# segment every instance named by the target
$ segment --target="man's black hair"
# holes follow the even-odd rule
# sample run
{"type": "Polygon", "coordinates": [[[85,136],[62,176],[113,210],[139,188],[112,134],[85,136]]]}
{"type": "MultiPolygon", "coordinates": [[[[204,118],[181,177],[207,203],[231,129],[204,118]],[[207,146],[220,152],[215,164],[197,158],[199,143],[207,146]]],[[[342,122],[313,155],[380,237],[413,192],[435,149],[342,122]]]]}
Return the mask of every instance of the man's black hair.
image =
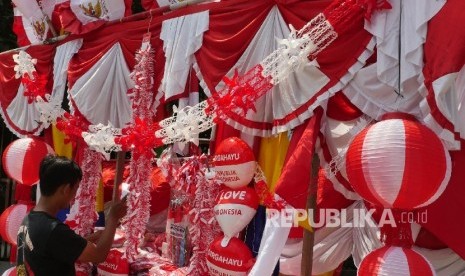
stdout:
{"type": "Polygon", "coordinates": [[[82,172],[78,165],[73,161],[65,157],[50,155],[48,155],[41,161],[40,166],[39,176],[40,180],[40,191],[43,196],[49,196],[53,195],[60,186],[64,185],[69,184],[73,186],[79,183],[82,178],[82,172]]]}

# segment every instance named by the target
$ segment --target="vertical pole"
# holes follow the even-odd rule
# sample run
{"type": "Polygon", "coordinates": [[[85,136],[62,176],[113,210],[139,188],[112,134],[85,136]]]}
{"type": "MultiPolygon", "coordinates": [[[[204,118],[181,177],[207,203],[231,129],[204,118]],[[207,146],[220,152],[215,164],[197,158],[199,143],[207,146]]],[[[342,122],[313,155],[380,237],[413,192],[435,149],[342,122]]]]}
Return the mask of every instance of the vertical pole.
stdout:
{"type": "Polygon", "coordinates": [[[114,201],[118,201],[120,197],[120,193],[119,188],[122,182],[124,169],[125,157],[126,153],[125,151],[121,151],[117,153],[117,157],[116,168],[115,179],[114,183],[112,200],[114,201]]]}
{"type": "MultiPolygon", "coordinates": [[[[314,228],[312,232],[304,228],[302,251],[301,274],[303,276],[311,276],[312,274],[313,255],[314,237],[314,228]]],[[[307,200],[306,207],[308,212],[314,212],[316,207],[317,191],[317,179],[319,167],[319,160],[318,155],[315,154],[312,161],[312,175],[309,194],[307,200]]]]}

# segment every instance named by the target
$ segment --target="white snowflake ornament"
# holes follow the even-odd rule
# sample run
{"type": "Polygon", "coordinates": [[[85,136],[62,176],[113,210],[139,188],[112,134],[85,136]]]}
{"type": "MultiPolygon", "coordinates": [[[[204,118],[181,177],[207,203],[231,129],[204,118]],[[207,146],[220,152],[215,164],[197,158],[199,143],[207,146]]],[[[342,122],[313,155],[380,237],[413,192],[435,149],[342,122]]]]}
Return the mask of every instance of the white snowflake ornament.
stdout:
{"type": "Polygon", "coordinates": [[[20,78],[25,76],[25,74],[28,74],[31,79],[33,79],[33,73],[37,71],[36,70],[34,65],[37,64],[37,59],[33,59],[28,53],[22,50],[20,50],[18,54],[13,55],[13,59],[17,65],[14,66],[15,76],[16,79],[20,78]]]}

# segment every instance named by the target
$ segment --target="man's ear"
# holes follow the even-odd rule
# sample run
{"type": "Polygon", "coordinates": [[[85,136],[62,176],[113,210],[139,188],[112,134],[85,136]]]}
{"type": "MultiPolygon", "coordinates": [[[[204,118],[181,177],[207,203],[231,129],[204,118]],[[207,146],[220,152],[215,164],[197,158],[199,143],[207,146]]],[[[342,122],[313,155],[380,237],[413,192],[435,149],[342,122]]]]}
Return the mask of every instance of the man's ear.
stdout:
{"type": "Polygon", "coordinates": [[[65,193],[65,185],[60,185],[57,189],[55,193],[56,194],[64,195],[65,193]]]}
{"type": "Polygon", "coordinates": [[[71,185],[72,184],[67,184],[60,186],[60,189],[62,189],[62,193],[66,195],[67,195],[72,192],[72,188],[73,189],[71,185]]]}

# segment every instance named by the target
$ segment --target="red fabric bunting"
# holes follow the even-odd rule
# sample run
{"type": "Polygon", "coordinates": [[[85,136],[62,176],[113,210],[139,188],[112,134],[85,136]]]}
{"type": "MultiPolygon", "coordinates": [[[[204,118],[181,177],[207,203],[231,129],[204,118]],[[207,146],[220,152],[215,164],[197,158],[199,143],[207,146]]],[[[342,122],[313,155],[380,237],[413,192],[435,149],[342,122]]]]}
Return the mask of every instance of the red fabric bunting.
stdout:
{"type": "MultiPolygon", "coordinates": [[[[462,48],[465,44],[465,28],[462,27],[465,22],[463,15],[463,10],[465,10],[465,2],[460,0],[450,0],[445,3],[443,8],[432,18],[428,25],[428,31],[424,48],[424,57],[425,65],[423,69],[423,74],[425,78],[425,85],[428,90],[427,98],[429,107],[431,108],[431,114],[438,123],[443,127],[454,133],[454,125],[441,113],[436,104],[434,90],[432,85],[435,80],[447,74],[460,71],[465,64],[465,53],[462,48]]],[[[450,180],[448,186],[441,197],[427,208],[428,214],[428,221],[421,225],[458,254],[465,259],[465,241],[463,238],[463,230],[465,227],[465,221],[456,218],[462,217],[465,210],[465,203],[460,195],[464,194],[465,172],[463,169],[465,162],[465,141],[460,139],[458,134],[455,132],[455,139],[460,141],[462,150],[450,152],[452,161],[452,175],[450,180]]]]}
{"type": "Polygon", "coordinates": [[[320,123],[323,111],[322,109],[317,109],[314,116],[309,119],[306,124],[301,125],[294,130],[290,143],[284,166],[280,177],[276,185],[275,192],[289,204],[294,208],[305,209],[307,198],[310,192],[310,187],[312,171],[312,161],[315,150],[315,144],[319,133],[320,123]]]}
{"type": "MultiPolygon", "coordinates": [[[[15,122],[11,119],[6,109],[7,109],[16,96],[21,82],[21,78],[17,79],[15,77],[14,67],[16,64],[13,59],[13,55],[18,53],[16,52],[9,52],[11,53],[0,54],[0,107],[5,117],[4,119],[6,124],[16,132],[22,135],[34,134],[35,130],[27,130],[23,129],[15,122]]],[[[37,78],[40,84],[40,90],[45,89],[42,91],[35,92],[40,94],[51,93],[53,85],[53,63],[51,63],[55,54],[56,45],[42,45],[38,46],[31,46],[25,50],[31,57],[37,59],[37,64],[34,65],[37,73],[37,78]]]]}
{"type": "MultiPolygon", "coordinates": [[[[205,33],[202,47],[195,54],[198,65],[205,82],[211,92],[215,93],[215,87],[235,64],[242,55],[272,7],[276,5],[276,1],[227,1],[234,2],[234,5],[214,8],[210,10],[210,22],[209,31],[205,33]],[[228,28],[224,28],[227,21],[228,28]]],[[[365,50],[372,36],[363,29],[364,20],[362,11],[360,7],[356,18],[345,25],[343,31],[335,41],[318,55],[319,69],[331,80],[307,102],[283,118],[276,119],[272,122],[261,122],[249,120],[242,116],[229,112],[228,117],[246,127],[262,130],[270,129],[275,125],[283,125],[295,118],[299,114],[308,110],[311,105],[315,103],[317,97],[339,82],[341,77],[345,75],[350,67],[359,62],[360,56],[365,50]]],[[[297,29],[301,28],[316,15],[324,10],[332,1],[277,1],[279,10],[286,22],[293,25],[297,29]]]]}

